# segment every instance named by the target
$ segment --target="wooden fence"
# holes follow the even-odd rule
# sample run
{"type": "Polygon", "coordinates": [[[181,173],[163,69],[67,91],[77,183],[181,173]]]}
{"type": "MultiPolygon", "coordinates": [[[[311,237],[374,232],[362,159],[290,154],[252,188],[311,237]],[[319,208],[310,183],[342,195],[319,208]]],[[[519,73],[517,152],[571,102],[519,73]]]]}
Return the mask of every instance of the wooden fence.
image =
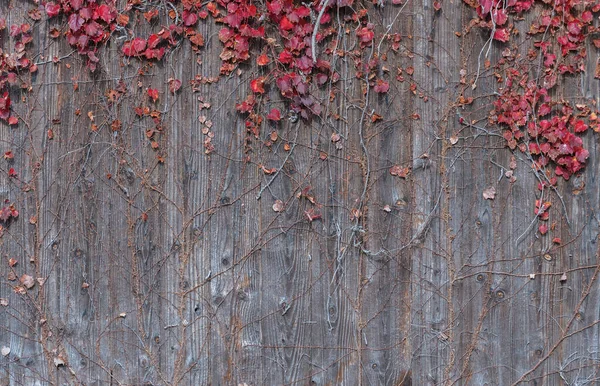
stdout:
{"type": "MultiPolygon", "coordinates": [[[[123,57],[117,35],[101,49],[97,71],[92,74],[64,38],[51,39],[47,32],[62,21],[44,18],[33,24],[32,56],[39,70],[29,78],[31,91],[12,86],[13,109],[21,119],[16,127],[0,123],[0,151],[12,151],[15,159],[0,161],[0,198],[15,204],[20,216],[6,227],[0,242],[0,347],[0,385],[269,385],[292,384],[339,385],[572,385],[597,384],[600,367],[600,288],[598,284],[598,216],[600,203],[598,141],[591,129],[581,137],[591,153],[585,169],[552,192],[553,235],[561,237],[561,245],[539,234],[535,208],[537,179],[525,154],[508,149],[499,127],[485,123],[499,81],[482,64],[485,55],[497,61],[506,45],[489,41],[490,31],[465,28],[476,12],[459,1],[444,1],[439,12],[429,0],[410,0],[404,5],[354,4],[365,8],[377,31],[402,34],[397,52],[383,39],[360,49],[353,33],[340,33],[338,45],[347,54],[328,58],[340,76],[338,82],[315,91],[322,102],[325,118],[296,119],[275,89],[268,90],[267,108],[277,107],[285,113],[280,123],[264,122],[258,140],[249,134],[235,105],[248,96],[248,81],[262,71],[252,61],[215,83],[199,81],[219,75],[221,44],[217,36],[220,26],[208,19],[197,26],[207,42],[198,56],[186,41],[153,64],[123,57]],[[353,59],[367,60],[388,55],[378,74],[391,79],[389,93],[374,93],[356,73],[353,59]],[[145,90],[157,88],[163,131],[155,134],[157,150],[146,136],[153,119],[136,115],[135,107],[152,106],[145,90]],[[476,98],[468,107],[455,104],[463,91],[476,98]],[[183,87],[175,94],[169,92],[169,79],[181,79],[183,87]],[[471,80],[478,76],[476,89],[460,85],[465,74],[471,80]],[[200,115],[213,123],[203,134],[200,115]],[[473,126],[458,123],[463,116],[480,123],[473,126]],[[110,92],[121,88],[118,103],[112,103],[110,92]],[[109,126],[116,118],[123,124],[119,131],[109,126]],[[404,69],[404,81],[397,80],[397,67],[404,69]],[[207,137],[215,149],[206,155],[207,137]]],[[[597,53],[590,48],[587,73],[569,78],[554,92],[568,98],[599,98],[598,80],[592,79],[597,53]]],[[[7,25],[24,22],[34,2],[11,0],[0,2],[7,25]]],[[[527,18],[515,21],[517,49],[527,48],[527,18]]],[[[6,29],[1,36],[4,52],[15,46],[6,29]]],[[[142,36],[158,26],[140,23],[135,31],[142,36]]],[[[168,24],[168,16],[161,12],[158,24],[168,24]]]]}

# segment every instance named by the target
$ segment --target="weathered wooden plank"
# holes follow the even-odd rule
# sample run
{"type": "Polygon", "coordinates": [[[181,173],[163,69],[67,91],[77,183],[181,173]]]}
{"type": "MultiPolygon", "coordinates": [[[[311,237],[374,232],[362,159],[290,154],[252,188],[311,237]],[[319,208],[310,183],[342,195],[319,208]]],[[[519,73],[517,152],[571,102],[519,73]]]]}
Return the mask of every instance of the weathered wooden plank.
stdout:
{"type": "MultiPolygon", "coordinates": [[[[583,137],[591,156],[584,172],[558,184],[564,207],[554,195],[552,213],[562,244],[538,236],[534,208],[536,178],[526,157],[506,150],[500,129],[479,121],[474,126],[459,124],[458,118],[481,120],[490,109],[488,96],[502,87],[483,65],[489,35],[463,29],[476,12],[446,1],[438,12],[430,0],[399,5],[362,3],[376,31],[403,36],[397,53],[386,39],[362,48],[352,33],[340,33],[338,48],[347,51],[331,60],[341,80],[333,85],[333,102],[327,86],[315,91],[324,107],[340,117],[264,124],[258,139],[247,133],[243,118],[233,107],[249,93],[248,80],[268,73],[253,64],[239,66],[241,71],[192,93],[190,82],[198,74],[212,78],[220,72],[218,25],[206,21],[198,27],[206,38],[201,65],[186,41],[156,65],[121,58],[119,39],[102,48],[98,74],[90,75],[83,61],[63,39],[50,40],[44,31],[60,21],[41,21],[33,27],[39,72],[31,77],[32,93],[10,89],[21,122],[15,129],[0,123],[1,151],[14,150],[15,160],[0,164],[0,199],[17,203],[21,215],[1,237],[0,296],[9,306],[0,306],[0,345],[12,350],[0,359],[0,384],[190,384],[394,384],[586,384],[597,383],[600,300],[597,266],[599,193],[597,145],[593,132],[583,137]],[[390,80],[390,92],[381,95],[368,88],[360,64],[377,58],[375,78],[390,80]],[[159,147],[153,150],[146,131],[154,126],[150,117],[138,117],[132,109],[144,105],[161,112],[163,130],[153,135],[159,147]],[[214,152],[207,156],[200,114],[212,121],[214,152]],[[41,281],[22,295],[14,291],[23,273],[41,281]],[[128,86],[118,101],[110,101],[107,92],[118,88],[121,80],[128,86]],[[454,104],[459,96],[475,96],[474,104],[464,109],[454,104]],[[170,77],[182,80],[182,90],[172,95],[167,88],[170,77]],[[407,179],[390,174],[393,165],[411,168],[407,179]],[[477,88],[459,82],[463,68],[470,80],[477,76],[477,88]],[[157,88],[160,100],[151,103],[146,89],[157,88]],[[494,186],[496,198],[486,201],[481,193],[494,186]],[[398,66],[404,68],[405,82],[394,80],[398,66]],[[14,167],[20,178],[8,178],[6,168],[14,167]],[[273,211],[275,200],[283,201],[284,211],[273,211]],[[116,118],[123,124],[119,131],[109,127],[116,118]],[[12,268],[5,262],[11,256],[19,262],[12,268]],[[511,168],[517,181],[502,175],[511,168]],[[199,97],[213,106],[202,110],[199,97]],[[322,215],[310,221],[305,212],[322,215]]],[[[598,53],[590,51],[585,78],[567,80],[558,92],[565,98],[599,98],[598,82],[593,77],[598,53]]],[[[24,22],[27,9],[15,1],[0,4],[8,24],[24,22]]],[[[267,91],[266,107],[285,108],[277,89],[267,91]]],[[[507,46],[494,42],[488,57],[498,60],[507,46]]],[[[144,37],[158,25],[142,22],[134,32],[144,37]]],[[[357,28],[340,10],[341,30],[357,28]]],[[[517,39],[525,56],[530,39],[524,32],[517,39]]],[[[3,33],[1,46],[11,48],[11,40],[3,33]]],[[[156,23],[171,23],[164,11],[156,23]]],[[[529,19],[514,24],[523,30],[529,19]]]]}

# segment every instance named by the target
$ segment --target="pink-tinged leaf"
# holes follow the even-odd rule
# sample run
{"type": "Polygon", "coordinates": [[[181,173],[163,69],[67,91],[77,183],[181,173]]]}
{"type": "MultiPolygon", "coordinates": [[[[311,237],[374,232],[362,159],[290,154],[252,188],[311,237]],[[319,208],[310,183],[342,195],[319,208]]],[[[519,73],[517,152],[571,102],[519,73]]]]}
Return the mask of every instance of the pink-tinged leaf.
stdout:
{"type": "Polygon", "coordinates": [[[84,29],[86,34],[92,38],[97,36],[100,34],[102,34],[101,29],[102,28],[99,24],[94,21],[90,21],[84,25],[84,29]]]}
{"type": "Polygon", "coordinates": [[[570,35],[577,36],[581,33],[581,28],[578,22],[577,21],[573,21],[569,23],[568,22],[567,29],[568,30],[570,35]]]}
{"type": "MultiPolygon", "coordinates": [[[[296,90],[299,94],[304,95],[305,95],[308,93],[309,89],[308,83],[304,82],[299,82],[301,83],[296,84],[296,90]]],[[[309,104],[306,105],[310,105],[310,102],[309,104]]]]}
{"type": "Polygon", "coordinates": [[[551,53],[549,53],[545,55],[544,65],[547,67],[552,67],[554,64],[556,59],[556,55],[551,53]]]}
{"type": "Polygon", "coordinates": [[[378,93],[387,93],[389,89],[389,83],[381,79],[377,79],[376,83],[374,87],[374,91],[378,93]]]}
{"type": "Polygon", "coordinates": [[[232,39],[235,35],[235,31],[233,29],[227,28],[223,28],[219,31],[218,35],[219,39],[222,43],[225,43],[232,39]]]}
{"type": "Polygon", "coordinates": [[[14,168],[11,167],[8,172],[8,176],[12,178],[16,178],[17,177],[17,173],[14,168]]]}
{"type": "Polygon", "coordinates": [[[288,97],[292,95],[292,90],[291,81],[289,77],[290,76],[284,76],[282,77],[281,77],[276,80],[276,84],[280,91],[283,96],[288,96],[288,97]]]}
{"type": "Polygon", "coordinates": [[[529,145],[529,152],[534,155],[536,155],[540,153],[540,149],[538,144],[534,142],[530,142],[529,145]]]}
{"type": "Polygon", "coordinates": [[[493,1],[491,0],[479,0],[479,3],[481,7],[481,14],[484,15],[488,14],[492,8],[493,4],[493,1]]]}
{"type": "Polygon", "coordinates": [[[500,9],[494,9],[491,14],[492,18],[495,22],[497,26],[501,26],[505,24],[507,22],[508,18],[506,11],[502,8],[498,8],[500,9]]]}
{"type": "Polygon", "coordinates": [[[79,12],[79,16],[86,21],[92,18],[92,10],[88,7],[83,7],[79,12]]]}
{"type": "Polygon", "coordinates": [[[68,20],[68,24],[71,31],[73,32],[77,32],[82,26],[85,21],[84,19],[80,17],[78,13],[75,13],[71,14],[68,20]]]}
{"type": "Polygon", "coordinates": [[[280,121],[281,119],[281,114],[279,110],[275,108],[273,108],[266,117],[268,119],[274,121],[280,121]]]}
{"type": "Polygon", "coordinates": [[[593,13],[588,10],[586,11],[584,11],[581,15],[581,20],[586,23],[591,23],[593,20],[593,13]]]}
{"type": "Polygon", "coordinates": [[[177,79],[169,79],[168,83],[170,92],[174,94],[176,92],[179,90],[182,84],[181,80],[177,79]]]}
{"type": "Polygon", "coordinates": [[[281,13],[283,5],[281,1],[277,0],[272,2],[267,2],[267,8],[268,12],[274,15],[278,15],[281,13]]]}
{"type": "Polygon", "coordinates": [[[8,119],[8,124],[11,125],[17,125],[18,123],[18,118],[14,116],[10,116],[8,119]]]}
{"type": "Polygon", "coordinates": [[[83,4],[83,0],[70,0],[69,2],[72,9],[76,11],[80,9],[81,8],[83,4]]]}
{"type": "Polygon", "coordinates": [[[548,231],[548,226],[544,223],[545,224],[541,224],[538,229],[541,235],[545,235],[548,231]]]}
{"type": "Polygon", "coordinates": [[[325,74],[321,73],[318,73],[316,76],[317,84],[320,86],[324,84],[328,81],[329,77],[325,74]]]}
{"type": "Polygon", "coordinates": [[[183,17],[184,25],[189,27],[197,23],[198,17],[196,13],[187,11],[188,10],[184,10],[183,13],[183,17]]]}
{"type": "Polygon", "coordinates": [[[510,36],[509,32],[504,28],[499,28],[494,32],[493,39],[496,40],[503,42],[507,42],[509,40],[510,36]]]}
{"type": "Polygon", "coordinates": [[[22,32],[20,25],[14,24],[10,26],[10,35],[11,37],[15,37],[21,34],[22,32]]]}
{"type": "Polygon", "coordinates": [[[541,105],[540,106],[538,110],[538,116],[544,116],[550,113],[551,111],[550,105],[546,103],[545,103],[541,105]]]}
{"type": "MultiPolygon", "coordinates": [[[[557,237],[554,237],[552,240],[553,243],[561,245],[560,244],[562,243],[561,238],[557,237]]],[[[563,274],[564,277],[565,275],[565,280],[562,281],[566,281],[566,275],[563,274]]]]}
{"type": "Polygon", "coordinates": [[[60,5],[56,4],[53,2],[47,2],[45,6],[45,10],[49,18],[51,18],[59,15],[61,9],[60,5]]]}
{"type": "Polygon", "coordinates": [[[157,101],[159,97],[159,93],[157,89],[150,89],[150,87],[147,91],[149,97],[155,102],[157,101]]]}
{"type": "Polygon", "coordinates": [[[581,162],[579,163],[584,163],[587,159],[589,156],[589,151],[583,148],[579,148],[576,152],[575,154],[577,161],[581,162]]]}

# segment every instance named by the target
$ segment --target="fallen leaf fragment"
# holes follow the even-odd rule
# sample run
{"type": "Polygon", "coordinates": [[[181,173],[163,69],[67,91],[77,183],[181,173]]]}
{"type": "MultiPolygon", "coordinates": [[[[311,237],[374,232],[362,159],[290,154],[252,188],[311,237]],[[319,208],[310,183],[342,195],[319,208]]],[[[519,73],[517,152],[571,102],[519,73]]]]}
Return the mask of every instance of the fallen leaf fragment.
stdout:
{"type": "Polygon", "coordinates": [[[483,191],[483,198],[489,200],[493,200],[495,197],[496,192],[494,187],[493,186],[488,188],[483,191]]]}
{"type": "Polygon", "coordinates": [[[304,212],[307,218],[310,222],[314,221],[318,219],[321,219],[321,214],[317,212],[315,212],[313,208],[310,208],[310,209],[304,212]]]}
{"type": "Polygon", "coordinates": [[[410,171],[408,167],[402,167],[398,165],[395,165],[391,167],[389,173],[393,176],[397,176],[401,178],[405,178],[408,176],[409,172],[410,171]]]}
{"type": "Polygon", "coordinates": [[[280,200],[276,200],[272,207],[275,212],[282,212],[284,209],[284,203],[280,200]]]}
{"type": "Polygon", "coordinates": [[[559,280],[562,284],[563,283],[567,281],[567,277],[566,273],[563,273],[559,280]]]}
{"type": "Polygon", "coordinates": [[[3,356],[8,356],[10,354],[11,350],[9,347],[5,346],[3,346],[1,350],[2,357],[3,356]]]}
{"type": "Polygon", "coordinates": [[[31,289],[35,284],[34,278],[33,277],[26,274],[23,274],[20,278],[20,283],[26,287],[27,289],[31,289]]]}

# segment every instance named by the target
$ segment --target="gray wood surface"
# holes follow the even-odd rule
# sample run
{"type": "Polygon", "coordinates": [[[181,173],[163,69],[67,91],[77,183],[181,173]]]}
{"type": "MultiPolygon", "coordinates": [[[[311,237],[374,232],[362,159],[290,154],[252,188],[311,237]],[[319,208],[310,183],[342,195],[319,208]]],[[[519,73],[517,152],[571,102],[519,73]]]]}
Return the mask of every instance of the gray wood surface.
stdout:
{"type": "MultiPolygon", "coordinates": [[[[260,139],[248,139],[243,118],[233,107],[249,93],[248,80],[262,72],[254,64],[240,66],[241,72],[192,92],[190,82],[196,75],[215,76],[219,74],[221,46],[212,20],[197,27],[207,38],[200,65],[187,41],[152,66],[122,59],[117,39],[101,49],[100,69],[93,76],[63,39],[51,40],[46,32],[56,21],[36,23],[32,48],[40,69],[30,80],[33,92],[10,91],[22,123],[12,128],[0,121],[0,150],[16,153],[12,164],[0,160],[0,199],[13,201],[21,214],[0,239],[0,297],[9,303],[0,307],[0,346],[11,350],[0,358],[0,385],[511,385],[597,385],[600,368],[600,288],[598,284],[598,213],[600,204],[598,140],[592,132],[583,137],[591,156],[584,172],[558,187],[565,208],[555,196],[552,212],[564,244],[558,246],[536,233],[533,211],[537,184],[527,159],[509,151],[498,127],[487,126],[488,132],[458,124],[458,113],[482,119],[491,107],[487,98],[498,86],[491,73],[483,71],[475,89],[459,85],[461,68],[474,78],[479,68],[487,31],[462,31],[475,12],[458,1],[445,1],[441,12],[435,12],[431,0],[413,0],[402,6],[387,4],[382,8],[363,1],[377,30],[403,35],[399,52],[391,51],[387,42],[360,49],[353,34],[340,34],[338,46],[348,54],[331,61],[341,81],[314,92],[328,111],[340,117],[263,125],[260,139]],[[388,94],[364,93],[364,78],[357,78],[352,58],[370,59],[388,54],[376,76],[391,80],[388,94]],[[146,88],[158,88],[164,129],[155,151],[144,134],[153,122],[135,115],[134,107],[149,104],[146,88]],[[213,121],[215,152],[206,156],[199,114],[213,121]],[[40,280],[22,295],[13,291],[23,273],[40,280]],[[116,104],[108,103],[106,93],[121,81],[129,88],[116,104]],[[477,99],[466,111],[453,104],[462,92],[477,99]],[[397,66],[416,69],[403,83],[395,80],[397,66]],[[180,78],[184,87],[174,95],[168,92],[168,78],[180,78]],[[390,175],[393,165],[411,168],[407,179],[390,175]],[[516,159],[515,183],[501,176],[516,159]],[[497,191],[495,200],[485,200],[481,193],[491,186],[497,191]],[[274,129],[280,138],[269,148],[263,144],[274,129]],[[100,129],[92,132],[87,112],[92,111],[100,129]],[[319,212],[323,218],[309,222],[304,211],[319,212]],[[123,128],[114,133],[109,126],[114,119],[121,119],[123,128]],[[275,200],[284,202],[285,211],[273,211],[275,200]],[[8,178],[7,168],[14,167],[20,178],[8,178]],[[213,107],[201,111],[199,95],[213,107]],[[267,176],[260,166],[278,170],[267,176]],[[65,57],[56,65],[47,59],[65,57]],[[384,116],[372,123],[372,113],[384,116]],[[332,143],[334,132],[342,138],[332,143]],[[9,257],[19,262],[9,267],[9,257]]],[[[556,93],[599,99],[598,81],[586,75],[584,80],[571,79],[556,93]]],[[[1,1],[0,12],[10,24],[22,22],[31,2],[1,1]]],[[[276,89],[265,107],[287,109],[276,89]]],[[[500,58],[502,46],[494,43],[489,57],[500,58]]],[[[1,38],[5,52],[13,46],[5,31],[1,38]]],[[[136,32],[143,36],[153,27],[142,22],[136,32]]],[[[593,73],[597,53],[590,51],[589,68],[593,73]]]]}

